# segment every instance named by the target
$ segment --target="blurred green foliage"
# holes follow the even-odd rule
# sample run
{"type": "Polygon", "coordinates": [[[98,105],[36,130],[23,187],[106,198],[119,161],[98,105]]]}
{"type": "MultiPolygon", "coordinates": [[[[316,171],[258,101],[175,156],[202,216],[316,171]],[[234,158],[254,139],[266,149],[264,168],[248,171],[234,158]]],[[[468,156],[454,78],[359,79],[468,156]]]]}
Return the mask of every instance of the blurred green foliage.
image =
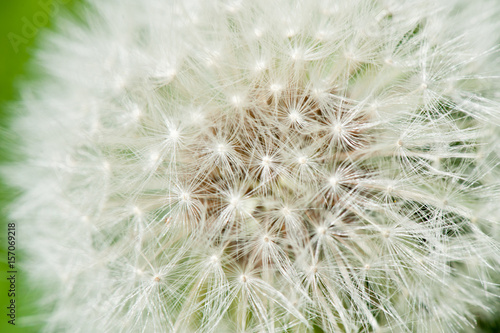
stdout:
{"type": "MultiPolygon", "coordinates": [[[[30,78],[28,67],[29,62],[36,47],[39,35],[52,26],[54,19],[59,13],[73,9],[76,1],[72,0],[1,0],[0,5],[0,139],[0,159],[2,163],[9,160],[8,145],[9,136],[5,134],[13,111],[10,105],[19,98],[17,87],[19,83],[30,78]]],[[[18,250],[24,240],[21,234],[16,233],[16,289],[16,326],[8,325],[7,308],[10,300],[8,293],[10,283],[7,279],[7,225],[8,221],[5,209],[7,203],[17,194],[0,182],[0,310],[0,332],[5,333],[15,332],[30,333],[40,332],[40,327],[33,323],[44,321],[43,315],[37,307],[35,302],[42,292],[29,287],[24,273],[18,264],[23,258],[23,254],[18,250]]]]}

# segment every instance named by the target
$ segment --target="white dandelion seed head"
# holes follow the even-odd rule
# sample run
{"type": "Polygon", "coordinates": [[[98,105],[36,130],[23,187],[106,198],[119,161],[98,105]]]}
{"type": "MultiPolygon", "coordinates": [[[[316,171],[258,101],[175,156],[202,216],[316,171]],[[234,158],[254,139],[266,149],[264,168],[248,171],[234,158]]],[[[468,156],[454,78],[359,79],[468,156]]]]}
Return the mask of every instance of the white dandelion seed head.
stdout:
{"type": "Polygon", "coordinates": [[[306,156],[300,156],[297,158],[297,162],[301,165],[303,165],[307,164],[308,160],[306,156]]]}
{"type": "Polygon", "coordinates": [[[500,167],[500,112],[498,42],[500,4],[493,1],[279,0],[273,1],[161,0],[89,0],[84,20],[63,20],[36,56],[46,77],[23,88],[20,110],[11,130],[21,138],[15,146],[26,158],[4,169],[4,178],[23,193],[11,207],[11,219],[20,223],[24,249],[30,256],[26,271],[48,291],[43,306],[51,309],[44,326],[47,332],[428,332],[457,332],[474,322],[476,313],[493,305],[498,289],[493,280],[500,266],[500,167]]]}

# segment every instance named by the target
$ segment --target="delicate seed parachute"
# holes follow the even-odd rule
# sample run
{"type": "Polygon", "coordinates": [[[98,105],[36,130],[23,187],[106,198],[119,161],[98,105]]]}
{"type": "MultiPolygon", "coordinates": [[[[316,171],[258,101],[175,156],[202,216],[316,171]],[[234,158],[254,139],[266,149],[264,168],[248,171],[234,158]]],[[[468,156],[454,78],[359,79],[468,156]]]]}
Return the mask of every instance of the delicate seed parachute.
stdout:
{"type": "Polygon", "coordinates": [[[24,192],[12,207],[11,219],[18,221],[29,258],[24,267],[47,292],[42,305],[47,307],[46,332],[460,332],[474,327],[475,317],[497,303],[498,289],[495,283],[499,265],[500,124],[498,40],[500,5],[494,1],[346,1],[342,0],[208,1],[90,1],[83,20],[61,20],[58,32],[48,35],[37,56],[45,78],[24,87],[18,116],[11,127],[21,137],[15,148],[26,158],[11,167],[4,167],[4,177],[24,192]]]}

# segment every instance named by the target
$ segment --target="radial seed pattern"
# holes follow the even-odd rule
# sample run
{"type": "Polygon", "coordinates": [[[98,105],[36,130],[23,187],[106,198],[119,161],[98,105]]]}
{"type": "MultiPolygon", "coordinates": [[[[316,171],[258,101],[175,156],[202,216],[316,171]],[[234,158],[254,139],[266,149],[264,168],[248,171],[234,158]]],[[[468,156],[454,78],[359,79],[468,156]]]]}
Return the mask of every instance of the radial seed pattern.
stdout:
{"type": "Polygon", "coordinates": [[[498,232],[498,208],[493,204],[499,195],[498,145],[492,144],[500,123],[498,100],[491,92],[496,84],[483,75],[499,68],[490,58],[496,40],[476,36],[494,36],[496,4],[486,11],[475,10],[464,1],[429,3],[425,1],[243,1],[141,1],[95,1],[85,25],[62,21],[65,32],[50,36],[51,47],[39,53],[49,77],[23,100],[28,114],[16,126],[24,136],[23,147],[31,162],[17,166],[15,184],[26,191],[12,217],[22,221],[37,220],[24,230],[32,242],[25,245],[33,256],[28,270],[55,292],[44,300],[53,307],[46,331],[109,332],[456,332],[473,321],[473,313],[485,308],[495,290],[488,275],[499,262],[498,244],[491,236],[498,232]],[[475,25],[475,17],[491,24],[475,25]]]}

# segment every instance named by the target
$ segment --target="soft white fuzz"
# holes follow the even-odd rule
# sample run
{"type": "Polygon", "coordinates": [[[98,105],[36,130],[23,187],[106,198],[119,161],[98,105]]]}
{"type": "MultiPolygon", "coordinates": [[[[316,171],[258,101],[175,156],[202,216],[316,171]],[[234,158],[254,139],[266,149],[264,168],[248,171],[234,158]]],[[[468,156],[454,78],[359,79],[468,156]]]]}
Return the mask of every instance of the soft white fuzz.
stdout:
{"type": "Polygon", "coordinates": [[[21,228],[22,245],[30,254],[24,268],[45,288],[46,330],[50,332],[455,332],[474,326],[474,315],[488,309],[499,292],[493,282],[499,266],[500,132],[499,62],[497,49],[500,5],[497,1],[273,0],[234,1],[94,0],[82,21],[62,21],[37,54],[46,78],[24,89],[21,111],[13,127],[23,141],[17,146],[26,159],[5,172],[8,179],[24,192],[13,208],[12,218],[21,228]]]}

